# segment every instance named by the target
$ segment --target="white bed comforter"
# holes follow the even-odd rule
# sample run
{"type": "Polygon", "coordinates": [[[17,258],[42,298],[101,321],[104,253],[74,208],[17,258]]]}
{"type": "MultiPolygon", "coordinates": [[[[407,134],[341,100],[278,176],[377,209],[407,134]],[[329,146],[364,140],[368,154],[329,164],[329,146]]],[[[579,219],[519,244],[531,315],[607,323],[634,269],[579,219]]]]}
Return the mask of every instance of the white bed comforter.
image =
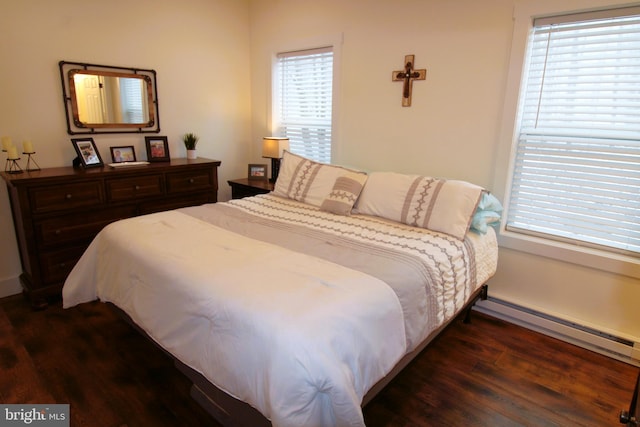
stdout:
{"type": "Polygon", "coordinates": [[[277,426],[364,426],[360,404],[366,391],[389,371],[407,350],[402,308],[394,291],[382,281],[371,276],[330,262],[236,234],[177,211],[171,211],[124,220],[111,224],[98,235],[69,276],[63,289],[64,307],[97,299],[112,302],[123,310],[155,340],[183,362],[201,373],[214,384],[231,395],[254,406],[277,426]]]}

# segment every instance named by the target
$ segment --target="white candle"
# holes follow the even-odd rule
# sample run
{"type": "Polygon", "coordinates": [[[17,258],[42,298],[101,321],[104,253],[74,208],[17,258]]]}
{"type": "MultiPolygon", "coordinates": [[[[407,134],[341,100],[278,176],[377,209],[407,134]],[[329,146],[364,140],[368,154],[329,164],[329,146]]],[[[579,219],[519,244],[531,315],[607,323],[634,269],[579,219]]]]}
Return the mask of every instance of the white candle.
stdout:
{"type": "Polygon", "coordinates": [[[8,159],[14,160],[19,158],[17,152],[17,148],[14,146],[10,146],[7,150],[8,155],[8,159]]]}
{"type": "Polygon", "coordinates": [[[3,136],[2,139],[2,144],[3,150],[8,151],[8,149],[12,146],[12,142],[10,137],[6,136],[3,136]]]}
{"type": "Polygon", "coordinates": [[[33,146],[31,141],[29,140],[24,140],[23,143],[23,152],[26,153],[33,153],[33,146]]]}

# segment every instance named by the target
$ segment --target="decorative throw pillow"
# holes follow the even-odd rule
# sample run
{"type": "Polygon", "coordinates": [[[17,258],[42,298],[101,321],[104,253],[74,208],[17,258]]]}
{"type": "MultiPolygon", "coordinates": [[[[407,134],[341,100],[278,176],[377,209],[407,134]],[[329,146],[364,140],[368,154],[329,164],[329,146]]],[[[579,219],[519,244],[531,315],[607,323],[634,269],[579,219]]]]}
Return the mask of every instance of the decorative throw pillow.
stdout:
{"type": "Polygon", "coordinates": [[[500,221],[503,208],[499,200],[487,191],[484,191],[477,208],[473,216],[471,224],[471,229],[481,234],[486,234],[488,226],[497,226],[500,221]]]}
{"type": "Polygon", "coordinates": [[[356,206],[356,212],[363,214],[374,215],[410,225],[445,233],[462,240],[469,229],[471,221],[483,191],[482,187],[462,181],[439,179],[416,175],[407,175],[390,172],[374,172],[369,175],[356,206]]]}
{"type": "Polygon", "coordinates": [[[367,175],[361,173],[349,172],[346,174],[337,178],[332,190],[322,203],[320,207],[321,210],[340,215],[350,215],[353,207],[360,194],[367,179],[367,175]]]}
{"type": "Polygon", "coordinates": [[[333,190],[338,178],[350,174],[356,174],[363,175],[366,180],[366,174],[338,166],[321,163],[285,151],[283,157],[281,166],[277,180],[274,189],[274,194],[283,197],[292,199],[320,207],[333,190]]]}
{"type": "Polygon", "coordinates": [[[496,226],[500,223],[501,215],[495,211],[477,210],[472,219],[471,226],[471,230],[478,232],[480,234],[486,234],[489,226],[496,226]]]}

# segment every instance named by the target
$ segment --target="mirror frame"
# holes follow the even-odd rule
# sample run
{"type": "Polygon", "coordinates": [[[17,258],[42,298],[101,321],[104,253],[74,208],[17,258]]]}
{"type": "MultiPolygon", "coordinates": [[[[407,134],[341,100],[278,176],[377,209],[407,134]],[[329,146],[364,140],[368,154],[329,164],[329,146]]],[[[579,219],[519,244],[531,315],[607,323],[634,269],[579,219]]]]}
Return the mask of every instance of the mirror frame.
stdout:
{"type": "Polygon", "coordinates": [[[67,122],[67,132],[72,135],[81,134],[138,133],[160,133],[159,107],[158,102],[156,74],[155,70],[102,65],[85,63],[60,61],[59,64],[66,118],[67,122]],[[146,83],[149,109],[149,121],[144,123],[84,123],[79,120],[78,102],[75,96],[74,76],[79,73],[113,77],[130,77],[143,79],[146,83]]]}

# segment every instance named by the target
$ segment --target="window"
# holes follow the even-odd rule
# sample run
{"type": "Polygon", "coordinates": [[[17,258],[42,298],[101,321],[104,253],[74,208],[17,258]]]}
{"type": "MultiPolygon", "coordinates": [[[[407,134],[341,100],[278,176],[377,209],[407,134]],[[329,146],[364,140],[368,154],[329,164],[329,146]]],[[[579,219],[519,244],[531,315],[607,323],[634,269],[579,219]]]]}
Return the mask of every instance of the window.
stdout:
{"type": "Polygon", "coordinates": [[[520,95],[520,104],[516,127],[516,148],[506,222],[506,230],[629,254],[640,254],[640,8],[615,10],[536,19],[528,42],[527,57],[520,95]]]}
{"type": "Polygon", "coordinates": [[[274,81],[274,129],[277,134],[289,138],[291,152],[320,162],[331,163],[332,129],[333,56],[332,47],[318,49],[283,53],[277,55],[276,70],[274,81]]]}

